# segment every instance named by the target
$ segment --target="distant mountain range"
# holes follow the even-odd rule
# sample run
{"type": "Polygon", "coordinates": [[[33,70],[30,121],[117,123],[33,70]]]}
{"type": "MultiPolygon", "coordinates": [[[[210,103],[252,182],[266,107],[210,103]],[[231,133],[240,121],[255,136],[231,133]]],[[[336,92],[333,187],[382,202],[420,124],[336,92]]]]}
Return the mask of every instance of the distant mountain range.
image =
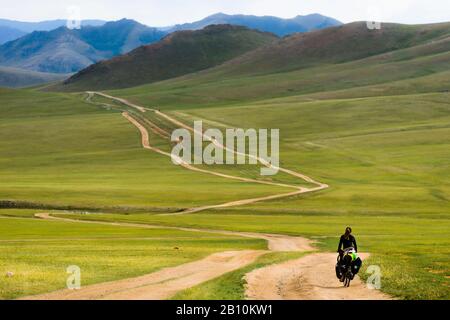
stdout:
{"type": "MultiPolygon", "coordinates": [[[[36,31],[50,31],[66,25],[66,20],[61,19],[57,20],[53,20],[37,22],[26,22],[4,19],[0,19],[0,45],[9,41],[15,40],[29,33],[36,31]]],[[[100,26],[104,25],[107,21],[99,20],[81,20],[81,26],[100,26]]]]}
{"type": "Polygon", "coordinates": [[[87,26],[77,30],[70,30],[65,27],[61,27],[51,31],[36,31],[0,46],[0,65],[42,72],[55,73],[73,73],[101,60],[108,59],[127,52],[139,46],[160,40],[166,33],[143,25],[131,20],[124,19],[116,22],[109,22],[99,27],[87,26]]]}
{"type": "MultiPolygon", "coordinates": [[[[222,13],[218,13],[195,22],[166,27],[156,28],[168,34],[175,31],[186,30],[198,30],[213,24],[230,24],[243,26],[265,32],[271,32],[279,36],[283,36],[298,32],[303,32],[335,26],[342,24],[340,21],[318,14],[312,14],[303,16],[299,15],[291,19],[284,19],[272,16],[234,15],[229,15],[222,13]]],[[[50,31],[67,25],[66,24],[67,20],[62,19],[37,22],[26,22],[4,19],[0,19],[0,45],[9,41],[15,40],[24,35],[36,31],[50,31]]],[[[100,20],[81,20],[81,26],[103,26],[108,21],[100,20]]]]}
{"type": "Polygon", "coordinates": [[[312,14],[303,16],[299,15],[291,19],[284,19],[272,16],[235,15],[228,15],[223,13],[219,13],[207,17],[201,20],[196,22],[177,25],[163,29],[169,32],[181,30],[197,30],[213,24],[227,24],[243,26],[265,32],[270,32],[280,36],[285,36],[294,33],[311,31],[341,25],[343,22],[318,14],[312,14]]]}
{"type": "MultiPolygon", "coordinates": [[[[12,68],[17,71],[21,69],[44,73],[68,74],[77,72],[102,60],[106,60],[128,52],[140,46],[155,43],[173,32],[185,30],[200,30],[210,25],[221,24],[237,25],[264,32],[269,32],[279,36],[283,36],[298,32],[304,32],[342,24],[334,19],[316,14],[286,19],[267,16],[262,17],[243,15],[228,15],[219,13],[196,22],[162,28],[149,27],[132,20],[124,19],[113,22],[107,22],[100,20],[82,20],[82,28],[78,30],[71,30],[65,27],[66,20],[56,20],[37,22],[25,22],[0,19],[0,66],[12,68]]],[[[155,79],[163,75],[159,74],[155,79]]]]}

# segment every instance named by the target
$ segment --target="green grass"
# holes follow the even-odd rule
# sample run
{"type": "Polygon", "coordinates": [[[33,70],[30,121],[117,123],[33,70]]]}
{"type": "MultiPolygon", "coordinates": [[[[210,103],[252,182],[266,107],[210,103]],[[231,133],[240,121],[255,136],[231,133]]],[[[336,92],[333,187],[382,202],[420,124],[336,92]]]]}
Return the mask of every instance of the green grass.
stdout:
{"type": "Polygon", "coordinates": [[[161,268],[173,266],[200,259],[215,252],[240,249],[265,249],[266,245],[264,240],[251,239],[164,229],[146,229],[77,223],[72,223],[16,218],[0,218],[0,299],[10,299],[52,291],[65,288],[67,276],[66,268],[71,265],[78,265],[81,269],[82,286],[96,283],[132,277],[153,272],[161,268]],[[14,272],[14,277],[6,277],[6,272],[14,272]]]}
{"type": "Polygon", "coordinates": [[[0,216],[5,217],[9,217],[28,218],[33,218],[36,213],[39,213],[34,209],[1,209],[0,212],[0,216]]]}
{"type": "Polygon", "coordinates": [[[226,120],[232,127],[279,128],[281,137],[280,158],[282,166],[305,173],[332,186],[329,190],[319,193],[253,205],[252,208],[264,210],[291,210],[317,212],[392,214],[407,214],[411,212],[425,214],[447,214],[450,207],[450,172],[447,165],[450,154],[450,106],[447,93],[417,95],[284,103],[278,102],[244,105],[239,107],[211,108],[206,115],[200,108],[182,111],[196,118],[204,117],[211,121],[226,120]]]}
{"type": "Polygon", "coordinates": [[[253,270],[267,266],[302,257],[306,253],[300,253],[272,252],[261,257],[254,263],[235,271],[229,273],[191,288],[181,291],[171,298],[173,300],[245,300],[245,281],[244,276],[253,270]]]}

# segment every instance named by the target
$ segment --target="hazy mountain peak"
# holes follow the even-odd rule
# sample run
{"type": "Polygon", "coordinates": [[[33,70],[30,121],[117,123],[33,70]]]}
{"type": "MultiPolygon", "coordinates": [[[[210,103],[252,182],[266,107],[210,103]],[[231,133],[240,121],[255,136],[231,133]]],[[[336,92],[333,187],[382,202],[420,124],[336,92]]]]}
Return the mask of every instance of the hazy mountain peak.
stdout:
{"type": "Polygon", "coordinates": [[[222,12],[218,12],[218,13],[213,14],[205,18],[215,18],[228,17],[229,15],[222,12]]]}
{"type": "Polygon", "coordinates": [[[121,19],[116,21],[110,21],[106,23],[103,27],[114,26],[132,25],[133,26],[138,25],[142,25],[142,24],[132,19],[124,18],[121,19]]]}
{"type": "MultiPolygon", "coordinates": [[[[65,19],[60,19],[44,21],[34,22],[27,22],[19,21],[4,19],[0,19],[0,26],[5,26],[19,30],[26,33],[30,33],[34,31],[50,31],[62,26],[66,26],[67,20],[65,19]]],[[[82,20],[81,23],[82,26],[99,26],[104,25],[107,21],[99,20],[82,20]]]]}
{"type": "Polygon", "coordinates": [[[60,73],[70,73],[78,71],[98,61],[108,59],[120,54],[125,53],[141,45],[152,43],[161,39],[166,34],[154,28],[147,27],[129,19],[110,22],[98,27],[86,26],[79,29],[69,29],[65,26],[61,26],[51,31],[35,31],[23,37],[0,46],[0,65],[18,68],[23,68],[36,71],[60,73]]]}
{"type": "Polygon", "coordinates": [[[300,16],[290,19],[285,19],[272,16],[264,16],[244,15],[240,14],[236,15],[230,15],[222,13],[217,13],[195,22],[177,25],[170,28],[163,28],[170,31],[185,30],[198,30],[212,24],[226,24],[239,25],[265,32],[270,32],[279,36],[283,36],[298,32],[306,32],[312,30],[321,29],[334,26],[341,25],[342,23],[334,19],[318,14],[312,14],[304,16],[300,16]]]}

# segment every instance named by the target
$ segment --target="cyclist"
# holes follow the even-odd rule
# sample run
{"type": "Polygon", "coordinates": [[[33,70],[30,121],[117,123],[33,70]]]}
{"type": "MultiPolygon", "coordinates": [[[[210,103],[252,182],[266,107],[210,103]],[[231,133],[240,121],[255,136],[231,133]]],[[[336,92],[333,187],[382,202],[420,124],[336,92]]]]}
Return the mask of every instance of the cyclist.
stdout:
{"type": "Polygon", "coordinates": [[[345,249],[352,247],[354,248],[357,253],[358,249],[357,251],[357,245],[355,237],[352,235],[352,231],[351,227],[347,227],[344,234],[340,237],[340,241],[338,246],[338,250],[337,252],[341,254],[345,249]]]}
{"type": "Polygon", "coordinates": [[[344,274],[345,270],[349,267],[351,268],[351,272],[350,276],[352,280],[357,273],[358,273],[361,266],[362,262],[357,253],[357,245],[355,237],[352,234],[352,229],[349,227],[347,227],[344,234],[340,238],[338,249],[339,256],[338,261],[336,265],[336,275],[342,283],[344,280],[344,274]]]}

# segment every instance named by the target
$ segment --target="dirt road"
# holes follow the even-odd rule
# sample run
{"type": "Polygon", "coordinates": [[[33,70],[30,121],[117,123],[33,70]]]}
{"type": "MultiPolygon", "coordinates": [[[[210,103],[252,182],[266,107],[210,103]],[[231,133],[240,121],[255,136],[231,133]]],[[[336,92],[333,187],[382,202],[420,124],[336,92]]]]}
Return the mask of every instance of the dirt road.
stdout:
{"type": "Polygon", "coordinates": [[[41,295],[25,298],[28,300],[161,300],[169,298],[181,290],[189,288],[201,283],[215,278],[223,274],[240,268],[254,262],[257,258],[265,253],[264,251],[230,251],[214,254],[204,259],[170,268],[166,268],[156,272],[143,276],[134,278],[87,286],[79,290],[63,290],[41,295]]]}
{"type": "MultiPolygon", "coordinates": [[[[80,290],[65,290],[24,298],[28,300],[119,300],[159,300],[169,298],[180,291],[202,283],[243,267],[253,262],[259,257],[269,251],[259,250],[247,250],[243,251],[229,251],[214,254],[201,260],[161,270],[144,276],[98,284],[84,287],[80,290]]],[[[204,229],[169,227],[156,226],[141,224],[78,220],[61,217],[54,217],[47,213],[35,214],[35,218],[76,223],[98,224],[142,228],[159,228],[174,229],[193,232],[211,233],[263,239],[268,241],[268,250],[273,251],[302,251],[313,250],[311,241],[304,238],[280,235],[251,233],[204,229]]]]}
{"type": "MultiPolygon", "coordinates": [[[[378,290],[370,290],[357,276],[352,282],[350,288],[345,288],[337,279],[335,275],[334,266],[336,262],[336,253],[318,253],[308,255],[302,258],[271,266],[256,270],[246,275],[245,279],[247,283],[246,288],[246,295],[247,299],[256,300],[383,300],[392,299],[378,290]]],[[[363,259],[369,256],[366,254],[361,254],[363,259]]]]}
{"type": "MultiPolygon", "coordinates": [[[[180,291],[194,286],[250,264],[262,255],[270,251],[277,251],[281,252],[294,251],[301,252],[314,250],[312,241],[306,238],[280,235],[192,228],[156,226],[142,224],[79,220],[52,216],[47,213],[36,214],[36,218],[78,223],[99,224],[128,227],[147,228],[163,228],[194,232],[203,232],[263,239],[268,242],[268,251],[259,250],[231,251],[214,254],[204,259],[170,268],[166,268],[144,276],[88,286],[77,291],[63,290],[46,294],[24,298],[35,300],[84,300],[88,299],[133,300],[143,299],[152,300],[167,299],[180,291]]],[[[246,275],[247,288],[246,295],[248,299],[262,300],[275,299],[298,299],[302,300],[311,299],[389,299],[389,297],[376,290],[370,290],[356,277],[350,288],[344,288],[334,275],[334,266],[336,257],[335,253],[318,253],[309,255],[299,259],[258,269],[246,275]]]]}
{"type": "MultiPolygon", "coordinates": [[[[204,173],[217,176],[224,178],[246,182],[270,185],[281,187],[292,188],[296,190],[292,192],[267,196],[263,197],[233,201],[221,204],[198,207],[187,209],[176,213],[164,214],[165,215],[180,215],[199,212],[211,209],[239,206],[264,201],[272,200],[289,197],[306,193],[314,192],[328,188],[328,186],[314,181],[314,180],[299,173],[284,169],[284,171],[301,178],[306,181],[318,184],[318,187],[314,188],[306,188],[293,185],[278,183],[234,176],[203,169],[193,166],[182,159],[178,157],[174,160],[188,170],[204,173]]],[[[150,150],[173,159],[175,157],[171,154],[151,146],[147,129],[137,120],[128,113],[123,111],[122,115],[140,131],[143,148],[150,150]]]]}

